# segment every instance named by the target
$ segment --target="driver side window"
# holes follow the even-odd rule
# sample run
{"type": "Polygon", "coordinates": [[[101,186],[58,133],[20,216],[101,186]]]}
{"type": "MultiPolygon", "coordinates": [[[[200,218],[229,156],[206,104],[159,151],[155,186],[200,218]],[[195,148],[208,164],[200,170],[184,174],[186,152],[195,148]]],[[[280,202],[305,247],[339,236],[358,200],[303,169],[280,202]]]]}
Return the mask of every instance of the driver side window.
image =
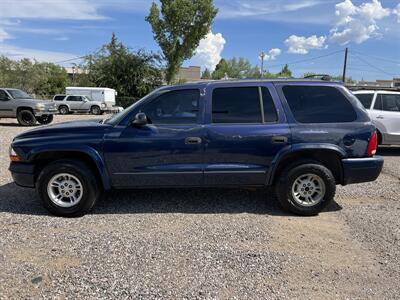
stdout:
{"type": "Polygon", "coordinates": [[[8,95],[4,90],[0,90],[0,101],[5,101],[9,100],[9,96],[8,95]]]}
{"type": "Polygon", "coordinates": [[[165,93],[161,95],[144,106],[140,111],[145,113],[150,122],[157,125],[166,124],[174,124],[179,125],[194,124],[198,123],[199,111],[199,102],[200,94],[199,90],[193,89],[195,90],[178,90],[165,93]]]}

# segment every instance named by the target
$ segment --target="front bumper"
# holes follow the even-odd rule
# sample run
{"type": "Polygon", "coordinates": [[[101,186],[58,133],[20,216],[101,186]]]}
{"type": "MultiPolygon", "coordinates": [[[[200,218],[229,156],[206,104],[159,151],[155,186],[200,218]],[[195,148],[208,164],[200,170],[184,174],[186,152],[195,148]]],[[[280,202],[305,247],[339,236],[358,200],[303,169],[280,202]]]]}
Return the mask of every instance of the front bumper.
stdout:
{"type": "Polygon", "coordinates": [[[34,115],[37,116],[50,115],[58,113],[58,110],[55,108],[51,108],[53,109],[39,110],[35,109],[34,111],[34,115]]]}
{"type": "Polygon", "coordinates": [[[342,160],[343,170],[343,185],[358,183],[368,182],[376,180],[380,174],[382,170],[384,162],[383,158],[379,156],[377,156],[370,158],[360,158],[344,159],[342,160]]]}
{"type": "Polygon", "coordinates": [[[35,186],[35,166],[32,164],[25,163],[19,162],[11,162],[9,167],[9,171],[11,172],[14,182],[18,185],[24,187],[34,188],[35,186]]]}

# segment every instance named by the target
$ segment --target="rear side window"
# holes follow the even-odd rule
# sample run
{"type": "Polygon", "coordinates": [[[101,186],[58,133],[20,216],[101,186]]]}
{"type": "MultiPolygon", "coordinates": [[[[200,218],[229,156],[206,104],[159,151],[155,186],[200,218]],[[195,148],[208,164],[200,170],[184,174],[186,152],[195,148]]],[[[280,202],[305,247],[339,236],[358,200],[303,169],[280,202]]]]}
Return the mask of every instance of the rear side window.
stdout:
{"type": "Polygon", "coordinates": [[[273,99],[268,89],[262,86],[263,112],[264,110],[264,122],[269,123],[273,123],[278,121],[278,117],[276,109],[274,104],[273,99]]]}
{"type": "Polygon", "coordinates": [[[366,109],[370,109],[372,102],[374,94],[355,94],[355,95],[366,109]]]}
{"type": "Polygon", "coordinates": [[[386,111],[399,112],[400,112],[400,95],[394,94],[378,94],[374,107],[374,109],[386,111]]]}
{"type": "Polygon", "coordinates": [[[241,87],[239,88],[217,88],[213,90],[212,107],[212,119],[213,123],[262,123],[262,118],[260,98],[259,87],[241,87]]]}
{"type": "Polygon", "coordinates": [[[284,86],[282,90],[296,121],[303,123],[331,123],[350,122],[354,121],[357,117],[353,107],[347,98],[335,87],[323,86],[284,86]]]}
{"type": "Polygon", "coordinates": [[[60,96],[62,95],[58,96],[55,96],[54,99],[56,101],[60,101],[64,100],[65,96],[60,96]]]}

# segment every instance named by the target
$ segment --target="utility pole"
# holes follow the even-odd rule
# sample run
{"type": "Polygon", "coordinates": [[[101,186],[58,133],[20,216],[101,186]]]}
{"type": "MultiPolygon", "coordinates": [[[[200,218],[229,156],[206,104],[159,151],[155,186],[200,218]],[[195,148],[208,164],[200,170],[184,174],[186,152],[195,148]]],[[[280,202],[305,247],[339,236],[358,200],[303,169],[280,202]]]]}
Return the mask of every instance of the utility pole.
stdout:
{"type": "Polygon", "coordinates": [[[261,74],[261,78],[263,78],[264,70],[264,60],[266,56],[266,54],[263,50],[260,54],[260,56],[259,56],[261,60],[261,68],[260,72],[261,74]]]}
{"type": "Polygon", "coordinates": [[[347,63],[348,53],[348,49],[346,46],[345,53],[344,64],[343,71],[343,75],[342,79],[345,84],[346,81],[346,77],[347,63]]]}

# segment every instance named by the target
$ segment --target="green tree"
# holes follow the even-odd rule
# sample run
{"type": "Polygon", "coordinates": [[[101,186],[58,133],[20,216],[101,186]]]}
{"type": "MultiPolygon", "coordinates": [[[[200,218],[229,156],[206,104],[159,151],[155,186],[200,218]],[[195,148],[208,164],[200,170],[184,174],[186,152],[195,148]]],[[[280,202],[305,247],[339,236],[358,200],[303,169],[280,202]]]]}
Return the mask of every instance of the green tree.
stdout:
{"type": "Polygon", "coordinates": [[[209,69],[207,67],[203,72],[201,76],[201,79],[211,79],[211,73],[209,69]]]}
{"type": "Polygon", "coordinates": [[[284,78],[291,78],[293,77],[292,72],[289,68],[287,64],[285,64],[285,65],[279,73],[277,73],[277,77],[284,78]]]}
{"type": "Polygon", "coordinates": [[[0,86],[2,86],[21,89],[38,97],[45,97],[49,98],[56,94],[65,92],[65,88],[70,82],[67,73],[63,67],[50,63],[41,63],[28,59],[24,59],[17,61],[12,60],[3,56],[0,59],[0,86]]]}
{"type": "Polygon", "coordinates": [[[226,74],[230,78],[236,78],[240,79],[247,78],[259,78],[260,72],[258,67],[253,67],[249,61],[242,57],[238,59],[234,58],[228,60],[222,59],[221,60],[212,75],[212,78],[217,80],[224,78],[226,74]]]}
{"type": "Polygon", "coordinates": [[[182,64],[186,59],[190,59],[193,55],[195,50],[198,46],[201,39],[205,37],[210,32],[212,23],[217,13],[217,9],[214,6],[212,0],[160,0],[161,8],[159,9],[156,3],[152,4],[149,15],[146,17],[146,21],[150,23],[154,36],[162,51],[167,62],[165,75],[167,83],[172,83],[182,64]]]}
{"type": "Polygon", "coordinates": [[[109,87],[117,90],[119,96],[140,98],[162,84],[162,73],[160,69],[160,56],[141,50],[134,52],[130,52],[128,48],[118,41],[117,37],[113,33],[110,43],[105,45],[97,52],[91,55],[87,56],[85,64],[81,67],[86,68],[88,74],[78,78],[78,84],[92,85],[100,87],[109,87]]]}

